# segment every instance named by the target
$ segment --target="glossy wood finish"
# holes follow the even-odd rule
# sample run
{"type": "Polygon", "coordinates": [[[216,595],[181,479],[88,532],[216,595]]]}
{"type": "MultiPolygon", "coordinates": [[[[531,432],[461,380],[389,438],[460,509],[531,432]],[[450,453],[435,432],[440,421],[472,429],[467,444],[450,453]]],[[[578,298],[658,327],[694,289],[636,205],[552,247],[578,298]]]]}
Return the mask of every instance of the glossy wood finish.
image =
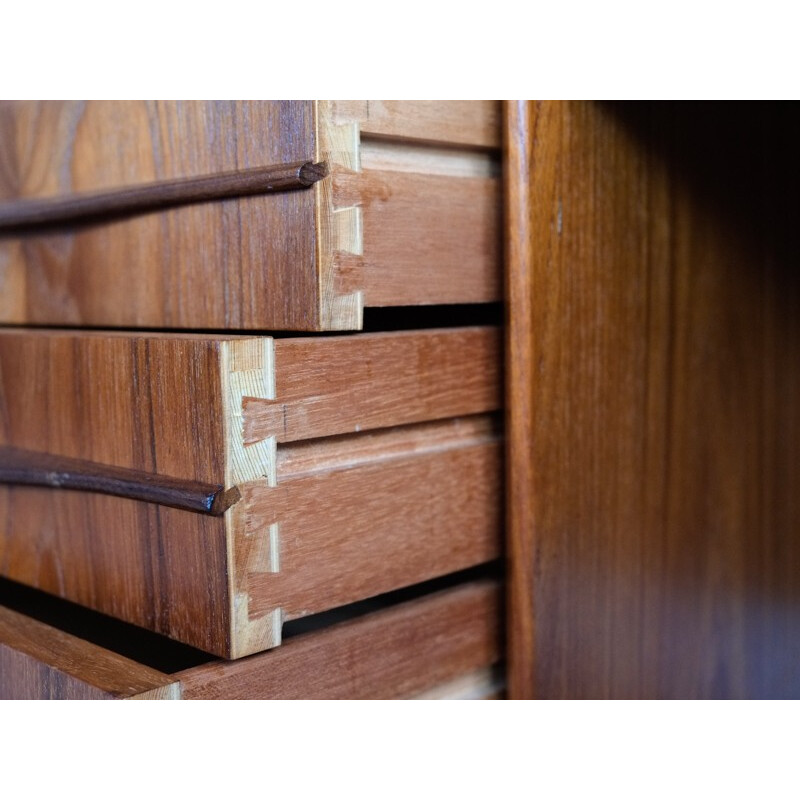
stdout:
{"type": "MultiPolygon", "coordinates": [[[[166,329],[353,330],[362,327],[363,307],[485,302],[502,299],[498,174],[473,174],[473,166],[496,160],[499,131],[496,104],[484,102],[405,103],[374,101],[366,108],[329,101],[222,103],[201,102],[119,103],[93,101],[86,103],[0,103],[0,198],[39,208],[53,198],[120,189],[127,203],[148,181],[163,186],[208,179],[218,187],[228,172],[238,176],[271,165],[313,160],[337,165],[336,174],[317,182],[313,191],[217,200],[133,216],[84,219],[42,229],[7,231],[0,237],[0,320],[6,323],[166,329]],[[361,123],[366,120],[365,136],[385,168],[360,169],[361,123]]],[[[115,194],[106,196],[104,214],[113,211],[115,194]]]]}
{"type": "Polygon", "coordinates": [[[508,568],[506,620],[509,647],[507,656],[509,696],[514,699],[531,699],[536,697],[534,680],[537,655],[534,633],[539,608],[534,605],[534,577],[532,573],[536,531],[533,500],[538,488],[534,482],[535,454],[533,447],[533,388],[536,380],[534,320],[532,302],[534,296],[532,266],[534,257],[531,156],[534,138],[533,105],[525,101],[507,101],[505,105],[506,156],[504,164],[506,247],[506,443],[506,556],[508,568]]]}
{"type": "Polygon", "coordinates": [[[509,451],[510,578],[509,687],[511,697],[635,698],[800,697],[800,507],[800,281],[798,277],[798,110],[789,104],[509,104],[509,451]]]}
{"type": "Polygon", "coordinates": [[[434,594],[291,640],[279,649],[232,663],[218,663],[194,668],[178,674],[184,699],[388,699],[412,696],[482,667],[493,665],[501,656],[500,592],[497,583],[480,581],[434,594]]]}
{"type": "Polygon", "coordinates": [[[142,213],[174,206],[232,197],[308,188],[326,175],[325,165],[307,161],[293,164],[259,167],[215,175],[184,178],[92,193],[88,192],[50,198],[23,199],[0,204],[0,232],[28,227],[92,221],[102,217],[142,213]]]}
{"type": "Polygon", "coordinates": [[[0,700],[71,699],[178,699],[180,688],[177,681],[164,674],[6,608],[0,606],[0,700]]]}
{"type": "MultiPolygon", "coordinates": [[[[0,240],[0,320],[12,323],[128,327],[218,329],[227,328],[317,329],[320,325],[313,192],[293,192],[191,205],[102,224],[32,232],[0,240]]],[[[312,102],[90,102],[5,102],[0,109],[0,199],[38,198],[98,191],[156,181],[167,181],[312,159],[315,151],[312,102]]]]}
{"type": "MultiPolygon", "coordinates": [[[[5,329],[0,334],[0,444],[154,474],[172,475],[208,484],[225,484],[224,414],[218,342],[201,337],[114,335],[5,329]]],[[[2,575],[207,650],[225,650],[230,637],[226,571],[226,535],[224,519],[103,495],[55,489],[17,486],[0,488],[0,568],[2,575]]]]}
{"type": "Polygon", "coordinates": [[[500,538],[500,435],[490,418],[473,416],[500,407],[499,338],[496,328],[467,328],[317,339],[154,334],[148,335],[9,329],[0,332],[0,445],[222,486],[243,496],[223,517],[209,517],[105,495],[17,486],[0,488],[0,571],[8,577],[220,655],[237,657],[279,644],[282,621],[497,558],[500,538]]]}

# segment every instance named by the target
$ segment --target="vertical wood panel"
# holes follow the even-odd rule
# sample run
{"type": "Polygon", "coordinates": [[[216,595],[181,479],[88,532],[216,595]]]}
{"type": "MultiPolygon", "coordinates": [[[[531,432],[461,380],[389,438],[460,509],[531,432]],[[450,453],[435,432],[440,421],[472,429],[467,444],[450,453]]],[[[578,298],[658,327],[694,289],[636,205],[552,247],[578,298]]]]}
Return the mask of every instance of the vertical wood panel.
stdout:
{"type": "Polygon", "coordinates": [[[511,697],[800,697],[800,458],[800,279],[798,275],[798,109],[790,105],[541,103],[534,106],[509,105],[509,329],[511,627],[509,684],[511,697]]]}

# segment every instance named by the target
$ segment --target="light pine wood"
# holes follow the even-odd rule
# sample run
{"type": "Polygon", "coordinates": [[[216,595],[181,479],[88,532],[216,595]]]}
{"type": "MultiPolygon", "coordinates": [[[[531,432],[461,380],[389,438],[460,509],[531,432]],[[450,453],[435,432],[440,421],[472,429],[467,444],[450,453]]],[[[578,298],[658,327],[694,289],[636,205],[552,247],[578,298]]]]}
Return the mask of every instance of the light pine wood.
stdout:
{"type": "Polygon", "coordinates": [[[360,598],[497,557],[499,542],[499,438],[490,421],[471,418],[407,428],[410,422],[494,411],[500,406],[497,329],[475,328],[310,340],[163,334],[146,335],[12,329],[0,331],[0,444],[239,489],[243,497],[219,519],[114,497],[63,490],[26,487],[0,487],[0,569],[3,575],[223,656],[241,656],[279,643],[282,620],[360,598]],[[248,409],[276,408],[284,401],[276,417],[292,421],[285,438],[311,437],[315,442],[279,443],[284,428],[256,427],[248,409]],[[322,558],[332,583],[327,588],[299,582],[291,573],[322,558]],[[369,551],[363,543],[372,538],[381,539],[369,551]],[[348,440],[334,435],[361,430],[348,440]]]}
{"type": "Polygon", "coordinates": [[[332,102],[332,114],[338,124],[349,122],[357,123],[363,136],[377,136],[403,140],[407,139],[463,146],[497,148],[501,147],[501,105],[499,101],[394,101],[388,100],[348,101],[337,100],[332,102]]]}
{"type": "Polygon", "coordinates": [[[509,448],[509,688],[511,697],[568,698],[787,698],[800,696],[800,527],[800,299],[797,173],[800,120],[796,106],[777,104],[619,104],[549,103],[509,106],[509,448]]]}
{"type": "Polygon", "coordinates": [[[30,700],[47,699],[180,699],[180,684],[171,677],[4,607],[0,607],[0,699],[30,700]]]}
{"type": "Polygon", "coordinates": [[[500,657],[501,617],[499,586],[493,581],[480,581],[443,591],[290,640],[281,648],[232,663],[217,663],[193,668],[175,675],[180,681],[184,699],[386,699],[411,697],[470,672],[493,665],[500,657]]]}
{"type": "MultiPolygon", "coordinates": [[[[343,201],[335,195],[332,177],[315,184],[315,230],[323,328],[330,330],[344,330],[363,327],[364,296],[358,284],[348,286],[341,283],[337,264],[340,259],[358,259],[363,253],[363,225],[362,210],[357,203],[343,201]]],[[[337,168],[360,170],[360,136],[357,123],[341,123],[334,119],[331,101],[314,101],[314,119],[316,138],[316,161],[327,164],[330,172],[337,168]]]]}

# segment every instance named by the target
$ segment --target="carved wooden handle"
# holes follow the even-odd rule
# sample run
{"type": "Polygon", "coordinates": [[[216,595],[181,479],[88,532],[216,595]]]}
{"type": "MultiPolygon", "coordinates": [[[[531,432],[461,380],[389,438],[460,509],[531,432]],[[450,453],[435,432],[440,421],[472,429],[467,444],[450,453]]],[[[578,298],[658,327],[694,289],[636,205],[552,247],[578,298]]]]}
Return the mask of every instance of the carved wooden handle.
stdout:
{"type": "Polygon", "coordinates": [[[8,446],[0,446],[0,483],[70,489],[103,493],[215,516],[219,516],[241,498],[237,487],[226,490],[221,486],[112,466],[84,460],[25,450],[8,446]]]}
{"type": "Polygon", "coordinates": [[[81,221],[85,222],[102,217],[149,211],[171,206],[232,197],[308,188],[327,174],[326,164],[304,161],[288,164],[274,165],[192,178],[185,178],[102,191],[39,199],[21,199],[0,204],[0,233],[36,226],[81,221]]]}

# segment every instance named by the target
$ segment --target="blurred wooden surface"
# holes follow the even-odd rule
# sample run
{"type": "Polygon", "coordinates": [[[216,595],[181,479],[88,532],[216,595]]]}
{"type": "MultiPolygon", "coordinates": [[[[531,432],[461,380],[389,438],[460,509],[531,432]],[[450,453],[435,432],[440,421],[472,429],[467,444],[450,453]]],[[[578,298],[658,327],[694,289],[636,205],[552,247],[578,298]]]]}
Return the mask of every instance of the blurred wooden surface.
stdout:
{"type": "Polygon", "coordinates": [[[502,630],[499,586],[494,581],[482,580],[445,590],[287,641],[281,648],[232,663],[216,663],[193,668],[173,676],[181,681],[183,699],[388,699],[413,696],[480,668],[491,666],[502,657],[502,630]]]}
{"type": "Polygon", "coordinates": [[[798,236],[798,106],[791,104],[612,104],[547,102],[506,108],[509,156],[509,379],[510,568],[509,689],[510,697],[571,698],[727,698],[800,696],[800,280],[798,236]]]}

